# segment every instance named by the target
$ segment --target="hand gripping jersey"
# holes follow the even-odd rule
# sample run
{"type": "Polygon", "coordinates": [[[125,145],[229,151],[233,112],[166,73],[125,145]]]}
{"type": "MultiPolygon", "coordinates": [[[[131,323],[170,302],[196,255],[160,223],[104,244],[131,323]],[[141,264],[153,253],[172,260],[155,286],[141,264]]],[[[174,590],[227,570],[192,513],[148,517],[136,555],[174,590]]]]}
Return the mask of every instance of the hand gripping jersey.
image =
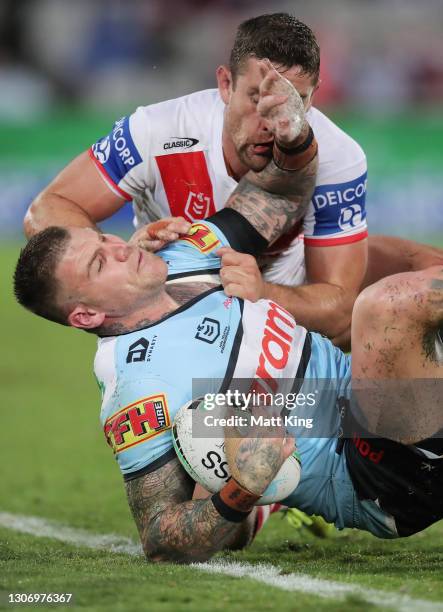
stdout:
{"type": "MultiPolygon", "coordinates": [[[[137,226],[168,216],[183,216],[192,222],[204,219],[224,206],[236,183],[227,173],[222,150],[222,135],[224,104],[216,89],[198,92],[176,99],[138,108],[133,114],[118,120],[109,134],[93,145],[90,155],[107,184],[115,193],[132,202],[137,226]]],[[[287,284],[300,284],[304,279],[297,271],[303,262],[303,243],[295,237],[304,233],[304,244],[312,246],[331,246],[355,242],[367,237],[365,204],[366,188],[366,158],[360,146],[317,109],[311,108],[306,116],[317,138],[319,149],[319,167],[316,189],[304,220],[291,233],[273,246],[273,252],[279,256],[270,259],[266,275],[267,280],[287,284]]]]}
{"type": "MultiPolygon", "coordinates": [[[[132,479],[159,468],[175,456],[172,443],[171,426],[176,412],[183,404],[201,395],[226,391],[233,379],[249,379],[257,389],[275,393],[289,393],[297,382],[298,392],[313,393],[320,383],[328,388],[320,401],[306,409],[308,416],[321,425],[325,437],[300,436],[296,426],[288,422],[288,429],[295,435],[302,462],[302,481],[287,502],[311,513],[321,514],[339,527],[356,526],[387,537],[393,535],[388,518],[375,504],[371,505],[372,514],[367,512],[357,498],[347,469],[344,455],[336,454],[337,434],[340,424],[338,397],[346,394],[350,379],[350,361],[327,340],[317,334],[309,334],[297,324],[288,312],[271,301],[263,300],[253,303],[226,296],[221,287],[216,286],[190,301],[163,319],[140,330],[114,337],[99,339],[94,371],[102,393],[101,420],[106,438],[114,453],[125,479],[132,479]]],[[[194,224],[191,235],[167,246],[158,253],[169,264],[168,282],[202,279],[219,271],[220,261],[216,254],[218,248],[229,243],[222,231],[210,221],[194,224]]]]}

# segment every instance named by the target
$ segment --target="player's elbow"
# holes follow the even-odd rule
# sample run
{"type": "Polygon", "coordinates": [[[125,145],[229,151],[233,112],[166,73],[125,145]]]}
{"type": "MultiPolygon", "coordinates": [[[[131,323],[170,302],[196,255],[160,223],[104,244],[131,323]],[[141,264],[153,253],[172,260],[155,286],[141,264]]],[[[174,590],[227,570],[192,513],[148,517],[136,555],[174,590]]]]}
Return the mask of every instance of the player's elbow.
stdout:
{"type": "Polygon", "coordinates": [[[45,191],[43,191],[32,201],[25,215],[23,222],[23,228],[25,236],[29,239],[35,234],[49,226],[51,224],[49,212],[47,209],[45,191]]]}

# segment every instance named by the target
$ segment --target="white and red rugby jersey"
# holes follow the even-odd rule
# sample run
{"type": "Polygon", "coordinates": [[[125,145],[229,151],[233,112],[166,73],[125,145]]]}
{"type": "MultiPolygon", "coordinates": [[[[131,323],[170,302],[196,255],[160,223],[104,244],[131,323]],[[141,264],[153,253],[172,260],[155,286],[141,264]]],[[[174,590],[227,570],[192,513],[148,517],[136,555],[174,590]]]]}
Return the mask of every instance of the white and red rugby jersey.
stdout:
{"type": "MultiPolygon", "coordinates": [[[[193,222],[203,219],[223,207],[237,183],[227,173],[222,150],[222,135],[224,104],[215,88],[198,92],[179,98],[139,108],[131,115],[118,120],[110,133],[90,147],[90,155],[110,189],[133,203],[136,227],[167,216],[183,216],[193,222]]],[[[356,242],[365,238],[367,234],[365,203],[367,167],[364,153],[359,145],[316,108],[311,108],[306,116],[316,136],[319,147],[319,168],[316,188],[304,221],[289,238],[280,242],[278,252],[290,251],[291,239],[303,233],[305,246],[331,246],[356,242]]]]}

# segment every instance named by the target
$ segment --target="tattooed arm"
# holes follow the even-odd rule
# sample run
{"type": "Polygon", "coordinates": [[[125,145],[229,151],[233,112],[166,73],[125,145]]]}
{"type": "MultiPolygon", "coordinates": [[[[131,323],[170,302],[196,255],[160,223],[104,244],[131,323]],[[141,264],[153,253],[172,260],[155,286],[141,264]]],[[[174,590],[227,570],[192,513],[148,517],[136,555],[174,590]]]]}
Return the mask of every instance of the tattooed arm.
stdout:
{"type": "Polygon", "coordinates": [[[222,517],[214,507],[211,498],[195,500],[191,500],[195,484],[184,471],[177,459],[173,459],[165,465],[151,473],[133,480],[126,482],[126,491],[130,507],[138,529],[145,554],[148,559],[154,561],[190,562],[206,560],[219,551],[226,548],[239,548],[247,544],[252,538],[252,531],[255,512],[251,513],[247,519],[241,523],[230,522],[222,517]]]}
{"type": "Polygon", "coordinates": [[[249,171],[240,181],[237,187],[228,199],[226,207],[236,209],[270,244],[289,230],[304,216],[315,188],[316,176],[318,165],[317,149],[315,138],[310,142],[312,133],[305,119],[302,100],[291,83],[276,71],[268,61],[263,60],[263,80],[260,86],[258,110],[268,123],[268,129],[274,134],[274,143],[273,158],[261,172],[249,171]]]}

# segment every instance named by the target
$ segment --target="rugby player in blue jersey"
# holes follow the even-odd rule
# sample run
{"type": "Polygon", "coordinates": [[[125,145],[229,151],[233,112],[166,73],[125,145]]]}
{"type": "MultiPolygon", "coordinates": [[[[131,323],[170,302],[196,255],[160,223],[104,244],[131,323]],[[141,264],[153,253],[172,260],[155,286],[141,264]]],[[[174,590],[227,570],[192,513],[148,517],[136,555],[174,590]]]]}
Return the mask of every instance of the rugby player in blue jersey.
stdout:
{"type": "Polygon", "coordinates": [[[337,527],[356,527],[387,538],[411,535],[443,517],[443,448],[438,433],[441,429],[441,404],[437,383],[414,388],[415,393],[406,394],[398,382],[417,379],[437,381],[443,377],[443,358],[439,333],[443,322],[443,266],[388,277],[365,290],[357,300],[353,315],[353,362],[321,335],[305,331],[279,304],[266,300],[227,299],[223,289],[212,281],[219,269],[229,294],[247,264],[302,216],[315,184],[316,142],[290,86],[268,66],[263,93],[263,112],[275,137],[272,161],[260,173],[248,172],[228,200],[226,208],[190,228],[175,226],[187,234],[154,254],[88,228],[49,228],[32,238],[21,254],[15,273],[15,291],[19,302],[42,317],[96,333],[100,338],[94,367],[103,393],[101,418],[106,438],[113,450],[124,477],[127,494],[147,559],[185,562],[206,559],[221,549],[245,545],[254,534],[256,503],[294,447],[295,434],[290,428],[283,436],[226,441],[229,464],[233,478],[216,494],[206,499],[192,500],[194,485],[181,466],[172,449],[171,423],[177,410],[192,397],[192,379],[205,378],[212,393],[213,380],[223,380],[216,392],[226,390],[234,376],[278,387],[289,379],[301,379],[304,385],[328,378],[335,393],[317,407],[316,418],[328,424],[328,436],[296,438],[303,466],[300,484],[285,502],[334,522],[337,527]],[[219,327],[224,342],[203,341],[198,333],[206,318],[219,327]],[[358,404],[349,394],[351,375],[353,380],[370,388],[370,402],[364,396],[358,404]],[[269,321],[273,321],[276,340],[271,350],[269,343],[269,321]],[[288,118],[299,117],[295,126],[288,118]]]}

